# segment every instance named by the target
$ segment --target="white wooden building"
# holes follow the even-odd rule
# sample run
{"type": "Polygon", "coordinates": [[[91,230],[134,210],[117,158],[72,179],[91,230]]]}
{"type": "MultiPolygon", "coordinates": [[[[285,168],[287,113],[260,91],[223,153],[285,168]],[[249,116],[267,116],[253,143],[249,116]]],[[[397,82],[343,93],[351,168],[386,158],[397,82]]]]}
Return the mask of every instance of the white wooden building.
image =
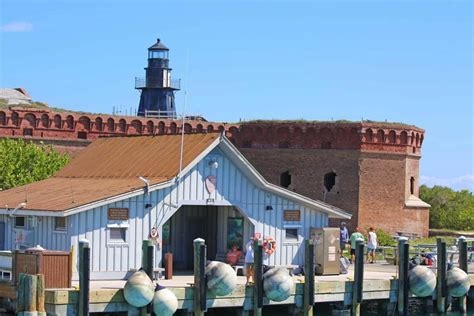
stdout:
{"type": "Polygon", "coordinates": [[[153,228],[158,231],[155,250],[155,266],[161,266],[164,252],[173,252],[175,269],[190,269],[192,265],[192,239],[199,237],[204,238],[208,247],[208,260],[224,254],[232,244],[243,246],[254,233],[260,233],[262,238],[273,237],[277,243],[276,253],[264,258],[264,265],[304,265],[302,240],[309,237],[310,228],[328,226],[328,218],[350,219],[350,215],[342,210],[322,202],[313,200],[267,182],[226,137],[218,133],[184,135],[184,147],[180,169],[181,135],[171,135],[100,139],[95,141],[53,178],[0,192],[0,247],[7,250],[39,245],[50,250],[69,250],[77,247],[79,238],[87,238],[91,243],[91,279],[111,279],[124,278],[130,270],[141,266],[141,244],[144,239],[148,239],[153,228]]]}

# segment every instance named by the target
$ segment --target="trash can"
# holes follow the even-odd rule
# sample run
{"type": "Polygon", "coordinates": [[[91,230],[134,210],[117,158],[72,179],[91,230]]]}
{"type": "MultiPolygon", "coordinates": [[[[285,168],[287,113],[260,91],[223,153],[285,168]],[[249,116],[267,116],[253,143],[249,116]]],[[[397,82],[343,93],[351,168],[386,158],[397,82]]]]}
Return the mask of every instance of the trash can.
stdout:
{"type": "Polygon", "coordinates": [[[314,246],[314,255],[315,273],[319,275],[340,275],[340,232],[339,228],[324,227],[326,228],[311,228],[311,236],[314,246]]]}

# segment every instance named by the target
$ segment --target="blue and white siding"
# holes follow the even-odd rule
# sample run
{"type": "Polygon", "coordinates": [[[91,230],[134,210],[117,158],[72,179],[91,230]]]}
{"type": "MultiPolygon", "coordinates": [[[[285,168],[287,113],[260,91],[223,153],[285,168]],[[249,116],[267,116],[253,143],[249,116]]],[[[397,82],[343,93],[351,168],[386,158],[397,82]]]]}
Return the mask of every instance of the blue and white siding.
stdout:
{"type": "MultiPolygon", "coordinates": [[[[234,206],[247,220],[246,238],[255,232],[261,233],[263,237],[273,237],[277,243],[277,251],[263,262],[268,265],[285,265],[290,264],[303,265],[304,259],[302,240],[310,236],[310,228],[328,226],[328,216],[325,212],[294,202],[298,199],[292,200],[270,191],[255,178],[247,168],[240,168],[220,149],[219,145],[191,169],[174,185],[120,201],[71,215],[67,217],[67,233],[54,233],[54,218],[44,218],[35,229],[35,238],[43,247],[49,249],[68,250],[73,246],[77,249],[79,239],[86,238],[91,242],[92,274],[93,279],[123,278],[129,270],[139,268],[141,264],[141,245],[143,240],[148,238],[150,230],[153,226],[157,227],[161,238],[163,224],[183,205],[199,205],[234,206]],[[127,228],[127,244],[112,244],[108,242],[108,228],[111,224],[127,228]],[[125,221],[108,221],[107,212],[111,208],[129,208],[129,219],[125,221]],[[283,210],[301,210],[301,218],[300,222],[284,222],[283,217],[283,210]],[[289,241],[285,240],[285,227],[298,227],[298,241],[289,241]],[[205,180],[210,174],[217,178],[216,190],[210,194],[206,189],[205,180]],[[209,161],[218,161],[218,168],[209,165],[209,161]],[[266,206],[271,206],[273,210],[267,211],[266,206]],[[145,204],[151,204],[149,208],[145,209],[145,204]]],[[[156,250],[155,265],[160,267],[162,258],[161,250],[156,250]]]]}

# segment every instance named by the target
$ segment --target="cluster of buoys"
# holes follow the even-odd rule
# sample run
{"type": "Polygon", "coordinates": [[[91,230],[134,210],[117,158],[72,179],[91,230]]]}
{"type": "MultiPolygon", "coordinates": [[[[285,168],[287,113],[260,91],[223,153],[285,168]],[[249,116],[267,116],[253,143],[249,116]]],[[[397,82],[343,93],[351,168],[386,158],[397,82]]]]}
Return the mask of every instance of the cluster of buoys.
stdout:
{"type": "Polygon", "coordinates": [[[285,300],[289,298],[291,294],[293,287],[293,279],[289,274],[287,269],[283,268],[278,268],[275,267],[271,268],[263,274],[263,287],[265,294],[267,298],[273,301],[280,302],[285,300]]]}
{"type": "MultiPolygon", "coordinates": [[[[426,297],[432,295],[436,287],[437,281],[435,273],[429,267],[417,265],[410,269],[408,275],[410,292],[416,296],[421,297],[426,297]]],[[[449,296],[454,297],[461,297],[467,294],[470,288],[470,280],[468,274],[464,271],[456,267],[448,268],[446,275],[446,283],[449,296]]]]}
{"type": "Polygon", "coordinates": [[[178,307],[178,300],[174,293],[158,284],[155,289],[152,281],[149,277],[143,270],[139,270],[131,275],[126,283],[123,291],[124,297],[128,304],[138,308],[144,307],[151,303],[152,303],[154,313],[158,316],[170,316],[174,314],[178,307]]]}
{"type": "Polygon", "coordinates": [[[237,281],[237,277],[234,269],[228,264],[222,262],[216,261],[210,261],[207,265],[205,271],[206,276],[207,280],[207,287],[209,292],[217,296],[224,296],[229,294],[235,289],[237,281]]]}

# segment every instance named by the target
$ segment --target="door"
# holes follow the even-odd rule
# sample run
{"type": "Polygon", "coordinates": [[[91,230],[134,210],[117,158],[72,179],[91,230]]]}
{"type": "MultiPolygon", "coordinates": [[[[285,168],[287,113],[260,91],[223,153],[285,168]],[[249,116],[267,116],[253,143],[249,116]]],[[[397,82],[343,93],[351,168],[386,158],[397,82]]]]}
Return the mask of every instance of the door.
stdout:
{"type": "Polygon", "coordinates": [[[186,243],[187,247],[186,256],[186,268],[192,270],[194,265],[194,246],[193,241],[197,238],[201,238],[206,240],[208,236],[206,221],[206,219],[202,217],[189,217],[187,220],[187,229],[188,227],[187,234],[186,243]]]}
{"type": "Polygon", "coordinates": [[[5,240],[6,230],[5,232],[6,225],[5,227],[5,222],[0,222],[0,250],[6,250],[5,240]]]}

